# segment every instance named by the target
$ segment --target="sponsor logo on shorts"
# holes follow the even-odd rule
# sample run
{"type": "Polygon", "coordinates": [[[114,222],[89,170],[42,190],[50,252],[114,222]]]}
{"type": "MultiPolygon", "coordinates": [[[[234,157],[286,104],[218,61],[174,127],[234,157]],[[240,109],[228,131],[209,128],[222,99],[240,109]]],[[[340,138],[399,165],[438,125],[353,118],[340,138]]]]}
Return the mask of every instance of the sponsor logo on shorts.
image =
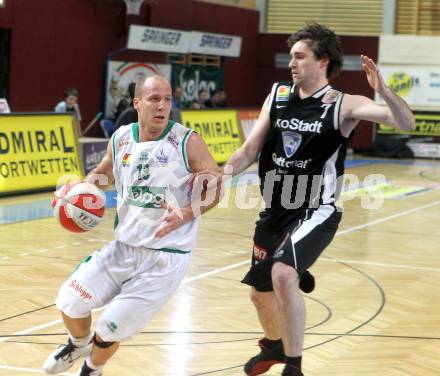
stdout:
{"type": "Polygon", "coordinates": [[[267,251],[264,249],[254,244],[253,247],[253,252],[255,260],[258,262],[265,260],[267,256],[267,251]]]}
{"type": "Polygon", "coordinates": [[[93,295],[89,288],[80,282],[75,279],[74,279],[72,280],[71,280],[68,286],[69,290],[75,295],[85,302],[86,303],[90,302],[93,298],[93,295]]]}
{"type": "Polygon", "coordinates": [[[110,322],[106,324],[106,326],[110,331],[114,333],[118,328],[117,324],[113,322],[110,322]]]}
{"type": "Polygon", "coordinates": [[[282,257],[283,253],[284,255],[284,250],[282,249],[278,249],[280,250],[277,250],[274,254],[273,258],[278,258],[282,257]]]}

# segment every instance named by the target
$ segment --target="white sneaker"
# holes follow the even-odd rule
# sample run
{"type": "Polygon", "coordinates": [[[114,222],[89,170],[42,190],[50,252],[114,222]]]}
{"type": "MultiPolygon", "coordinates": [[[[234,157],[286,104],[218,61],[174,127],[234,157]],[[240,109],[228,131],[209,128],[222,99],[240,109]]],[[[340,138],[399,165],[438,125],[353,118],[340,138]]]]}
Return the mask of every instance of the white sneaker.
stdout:
{"type": "Polygon", "coordinates": [[[51,374],[57,374],[65,371],[72,367],[75,361],[82,356],[85,357],[91,354],[93,344],[91,343],[85,346],[81,347],[76,347],[69,338],[68,343],[65,345],[60,347],[49,355],[43,365],[43,369],[46,373],[51,374]]]}
{"type": "Polygon", "coordinates": [[[88,366],[86,362],[87,361],[84,361],[77,374],[77,376],[99,376],[103,375],[102,370],[102,368],[98,369],[93,369],[88,366]]]}

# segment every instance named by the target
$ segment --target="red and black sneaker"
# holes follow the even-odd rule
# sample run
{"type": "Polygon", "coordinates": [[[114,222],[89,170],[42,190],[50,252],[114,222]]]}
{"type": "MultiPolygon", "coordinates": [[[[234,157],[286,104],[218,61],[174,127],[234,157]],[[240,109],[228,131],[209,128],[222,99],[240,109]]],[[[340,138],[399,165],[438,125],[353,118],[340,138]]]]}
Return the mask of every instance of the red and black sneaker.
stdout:
{"type": "Polygon", "coordinates": [[[259,340],[258,345],[261,349],[261,352],[257,355],[253,357],[245,364],[244,368],[244,372],[249,376],[256,376],[264,373],[270,369],[274,364],[284,363],[284,352],[283,345],[281,340],[277,341],[276,345],[270,348],[266,347],[265,342],[265,338],[259,340]]]}
{"type": "Polygon", "coordinates": [[[282,373],[282,376],[304,376],[300,369],[292,365],[286,364],[286,365],[282,373]]]}

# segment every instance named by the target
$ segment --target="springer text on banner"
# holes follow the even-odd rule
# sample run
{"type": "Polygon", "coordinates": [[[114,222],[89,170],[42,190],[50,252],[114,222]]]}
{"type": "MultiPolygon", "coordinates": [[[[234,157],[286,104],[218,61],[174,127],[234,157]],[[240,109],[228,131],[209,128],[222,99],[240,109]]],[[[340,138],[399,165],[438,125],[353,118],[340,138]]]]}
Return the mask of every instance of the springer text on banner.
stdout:
{"type": "Polygon", "coordinates": [[[12,114],[0,116],[0,194],[15,192],[29,191],[47,188],[54,188],[57,184],[60,177],[67,174],[83,177],[78,150],[78,141],[74,129],[71,115],[55,114],[12,114]]]}
{"type": "Polygon", "coordinates": [[[241,146],[241,138],[238,121],[238,115],[236,110],[189,110],[181,112],[182,120],[182,124],[198,133],[208,145],[209,150],[217,163],[225,163],[231,154],[241,146]]]}

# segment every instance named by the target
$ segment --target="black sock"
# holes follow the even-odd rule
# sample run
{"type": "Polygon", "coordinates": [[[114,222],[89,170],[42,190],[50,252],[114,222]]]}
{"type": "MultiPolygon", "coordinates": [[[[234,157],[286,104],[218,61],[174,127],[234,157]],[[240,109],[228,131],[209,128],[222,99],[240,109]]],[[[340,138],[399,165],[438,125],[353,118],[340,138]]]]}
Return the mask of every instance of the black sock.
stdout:
{"type": "Polygon", "coordinates": [[[300,370],[301,370],[301,368],[302,356],[297,357],[293,357],[285,356],[285,363],[289,365],[292,365],[296,367],[300,370]]]}
{"type": "Polygon", "coordinates": [[[281,339],[273,340],[269,340],[268,338],[264,338],[262,342],[263,342],[264,347],[271,349],[280,345],[281,343],[281,339]]]}

